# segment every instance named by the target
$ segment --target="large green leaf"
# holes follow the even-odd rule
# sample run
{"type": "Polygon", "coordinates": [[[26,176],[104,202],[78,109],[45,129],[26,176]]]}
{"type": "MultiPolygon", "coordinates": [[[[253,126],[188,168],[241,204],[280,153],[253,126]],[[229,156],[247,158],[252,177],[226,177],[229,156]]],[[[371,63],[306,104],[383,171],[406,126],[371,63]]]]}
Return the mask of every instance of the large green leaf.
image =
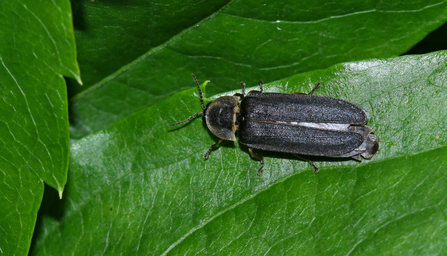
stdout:
{"type": "Polygon", "coordinates": [[[446,251],[447,224],[446,219],[447,133],[447,51],[419,56],[408,56],[385,60],[376,59],[335,65],[330,68],[297,75],[267,84],[264,91],[287,92],[308,92],[319,80],[324,84],[315,94],[342,98],[360,105],[369,112],[370,120],[369,125],[380,139],[380,151],[373,159],[361,162],[326,160],[316,162],[321,172],[315,175],[311,166],[289,155],[263,152],[266,164],[263,175],[256,176],[259,162],[250,158],[245,146],[228,142],[212,152],[209,160],[203,160],[203,155],[216,140],[203,126],[199,118],[177,128],[168,128],[167,124],[182,120],[201,109],[196,89],[185,91],[145,110],[132,115],[109,128],[75,142],[71,149],[70,177],[59,217],[52,217],[52,211],[43,214],[43,221],[33,255],[93,255],[97,254],[186,255],[208,254],[231,255],[409,255],[436,255],[446,251]]]}
{"type": "Polygon", "coordinates": [[[0,128],[0,255],[27,255],[44,189],[44,181],[62,194],[67,177],[69,150],[69,136],[66,86],[63,76],[68,76],[79,79],[71,17],[71,10],[69,2],[65,0],[45,1],[23,0],[25,1],[0,1],[1,16],[0,43],[0,74],[1,93],[0,107],[1,111],[0,128]]]}
{"type": "Polygon", "coordinates": [[[213,86],[209,88],[211,94],[234,89],[236,84],[235,79],[243,79],[248,83],[253,84],[260,79],[270,82],[299,73],[328,67],[341,62],[383,57],[393,57],[405,52],[429,33],[447,21],[447,2],[430,0],[405,2],[399,1],[371,1],[367,2],[351,1],[298,1],[290,0],[264,2],[245,0],[209,3],[200,2],[199,6],[177,2],[148,3],[134,0],[131,4],[125,3],[94,1],[84,1],[78,9],[82,11],[82,29],[77,30],[80,63],[85,80],[97,84],[73,98],[71,135],[76,139],[105,128],[131,114],[160,102],[177,92],[194,86],[187,77],[192,73],[213,81],[213,86]],[[180,20],[189,21],[180,26],[172,27],[180,20]]]}

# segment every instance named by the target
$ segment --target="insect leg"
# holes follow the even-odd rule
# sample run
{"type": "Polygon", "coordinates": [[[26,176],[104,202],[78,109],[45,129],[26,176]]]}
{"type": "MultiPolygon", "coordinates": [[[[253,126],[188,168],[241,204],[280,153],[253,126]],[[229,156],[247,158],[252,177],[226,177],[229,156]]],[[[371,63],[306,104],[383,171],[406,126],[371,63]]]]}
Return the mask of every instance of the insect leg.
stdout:
{"type": "Polygon", "coordinates": [[[302,156],[297,154],[292,154],[295,156],[301,159],[307,161],[314,169],[316,174],[317,173],[319,172],[319,169],[311,160],[306,158],[302,156]]]}
{"type": "Polygon", "coordinates": [[[318,82],[315,86],[308,94],[309,95],[311,95],[320,87],[321,83],[322,82],[318,82]]]}
{"type": "Polygon", "coordinates": [[[241,81],[242,93],[237,93],[232,96],[239,96],[241,99],[244,98],[245,94],[245,88],[246,84],[242,81],[241,81]]]}
{"type": "Polygon", "coordinates": [[[246,85],[242,80],[241,82],[242,92],[242,96],[245,96],[245,89],[246,85]]]}
{"type": "MultiPolygon", "coordinates": [[[[253,90],[248,93],[248,94],[253,93],[262,93],[263,89],[263,82],[261,79],[259,82],[259,91],[257,90],[253,90]]],[[[243,83],[241,80],[241,84],[243,83]]],[[[245,87],[245,82],[244,85],[245,87]]]]}
{"type": "Polygon", "coordinates": [[[258,171],[257,175],[259,176],[262,173],[264,165],[264,161],[262,156],[258,154],[255,153],[252,148],[248,148],[251,155],[253,157],[257,159],[261,162],[261,166],[259,170],[258,171]]]}
{"type": "Polygon", "coordinates": [[[209,156],[212,150],[216,147],[222,142],[223,142],[223,139],[220,139],[218,142],[212,145],[204,156],[204,159],[207,159],[209,156]]]}

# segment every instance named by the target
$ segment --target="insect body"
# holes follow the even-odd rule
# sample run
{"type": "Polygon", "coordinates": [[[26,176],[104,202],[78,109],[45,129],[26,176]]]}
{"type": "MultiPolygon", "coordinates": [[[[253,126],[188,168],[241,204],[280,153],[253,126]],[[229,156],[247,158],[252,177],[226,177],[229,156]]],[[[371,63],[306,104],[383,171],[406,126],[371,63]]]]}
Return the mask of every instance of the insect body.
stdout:
{"type": "Polygon", "coordinates": [[[251,91],[245,96],[245,85],[242,81],[242,94],[236,94],[232,96],[223,96],[211,102],[205,107],[199,83],[193,74],[199,90],[203,112],[197,113],[185,120],[171,125],[176,125],[187,122],[199,115],[203,115],[203,121],[211,132],[219,138],[218,142],[210,147],[204,158],[208,158],[211,151],[224,140],[235,141],[237,131],[240,143],[248,146],[250,154],[261,162],[261,166],[257,174],[261,174],[264,165],[263,157],[252,150],[257,149],[270,151],[291,153],[308,161],[318,173],[318,168],[309,160],[302,156],[320,156],[344,158],[352,158],[359,161],[363,158],[370,158],[379,150],[378,137],[372,134],[373,130],[365,124],[368,120],[366,111],[352,103],[337,98],[311,95],[320,86],[319,82],[309,94],[302,94],[262,93],[262,80],[259,91],[251,91]]]}

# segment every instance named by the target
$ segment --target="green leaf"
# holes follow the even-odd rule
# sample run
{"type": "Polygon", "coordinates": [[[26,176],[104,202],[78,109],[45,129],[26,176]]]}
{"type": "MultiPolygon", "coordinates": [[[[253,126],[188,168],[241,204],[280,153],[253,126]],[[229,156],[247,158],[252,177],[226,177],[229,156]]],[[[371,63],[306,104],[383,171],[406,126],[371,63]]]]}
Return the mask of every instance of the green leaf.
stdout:
{"type": "Polygon", "coordinates": [[[232,255],[409,255],[439,255],[446,250],[445,238],[447,234],[446,210],[447,138],[447,51],[425,55],[400,57],[386,60],[380,59],[339,64],[327,69],[297,75],[267,84],[263,90],[288,93],[309,91],[318,80],[324,83],[316,94],[346,99],[365,108],[370,116],[369,125],[380,139],[380,152],[371,159],[362,162],[330,160],[316,162],[321,172],[315,175],[312,166],[287,154],[260,152],[265,158],[264,174],[256,176],[259,162],[250,158],[246,146],[228,142],[212,152],[208,160],[203,160],[204,153],[217,139],[204,128],[199,118],[177,128],[168,128],[167,124],[182,120],[201,109],[196,89],[184,91],[156,105],[128,117],[109,128],[73,143],[71,150],[70,178],[61,216],[54,218],[50,212],[45,215],[33,255],[58,255],[62,252],[75,255],[98,254],[188,255],[207,254],[232,255]]]}
{"type": "Polygon", "coordinates": [[[248,84],[255,84],[260,79],[270,82],[299,73],[327,67],[342,62],[375,58],[392,57],[404,53],[429,33],[447,21],[447,2],[431,1],[390,2],[326,1],[297,1],[288,0],[266,3],[246,0],[210,3],[206,2],[183,2],[156,4],[134,0],[129,4],[121,4],[113,2],[85,1],[81,4],[83,27],[77,30],[80,65],[85,80],[95,84],[87,90],[73,98],[71,136],[77,138],[99,131],[132,114],[155,104],[184,89],[195,87],[188,77],[193,72],[198,78],[212,80],[213,86],[209,88],[210,94],[235,89],[241,78],[248,84]],[[188,21],[181,26],[171,27],[180,21],[188,21]],[[124,22],[120,17],[127,17],[124,22]]]}
{"type": "Polygon", "coordinates": [[[0,124],[0,230],[0,255],[27,255],[44,189],[44,182],[56,189],[61,197],[67,177],[69,147],[68,110],[66,87],[63,76],[69,76],[79,80],[79,71],[77,65],[69,2],[64,0],[44,1],[26,0],[22,1],[1,1],[0,6],[1,13],[0,46],[0,72],[1,96],[0,107],[1,111],[0,124]]]}

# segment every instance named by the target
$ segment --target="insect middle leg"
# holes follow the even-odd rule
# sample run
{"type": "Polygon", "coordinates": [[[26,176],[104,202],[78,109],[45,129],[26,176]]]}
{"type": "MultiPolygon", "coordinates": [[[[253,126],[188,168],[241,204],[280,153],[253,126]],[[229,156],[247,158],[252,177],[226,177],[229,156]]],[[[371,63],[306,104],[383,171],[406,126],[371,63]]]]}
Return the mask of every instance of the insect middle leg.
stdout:
{"type": "MultiPolygon", "coordinates": [[[[249,91],[249,93],[247,94],[254,93],[262,93],[263,89],[263,82],[261,79],[259,82],[259,90],[253,90],[249,91]]],[[[243,96],[245,93],[245,85],[246,85],[242,80],[241,83],[243,90],[243,96]]],[[[235,96],[240,96],[240,94],[235,94],[235,96]]]]}

